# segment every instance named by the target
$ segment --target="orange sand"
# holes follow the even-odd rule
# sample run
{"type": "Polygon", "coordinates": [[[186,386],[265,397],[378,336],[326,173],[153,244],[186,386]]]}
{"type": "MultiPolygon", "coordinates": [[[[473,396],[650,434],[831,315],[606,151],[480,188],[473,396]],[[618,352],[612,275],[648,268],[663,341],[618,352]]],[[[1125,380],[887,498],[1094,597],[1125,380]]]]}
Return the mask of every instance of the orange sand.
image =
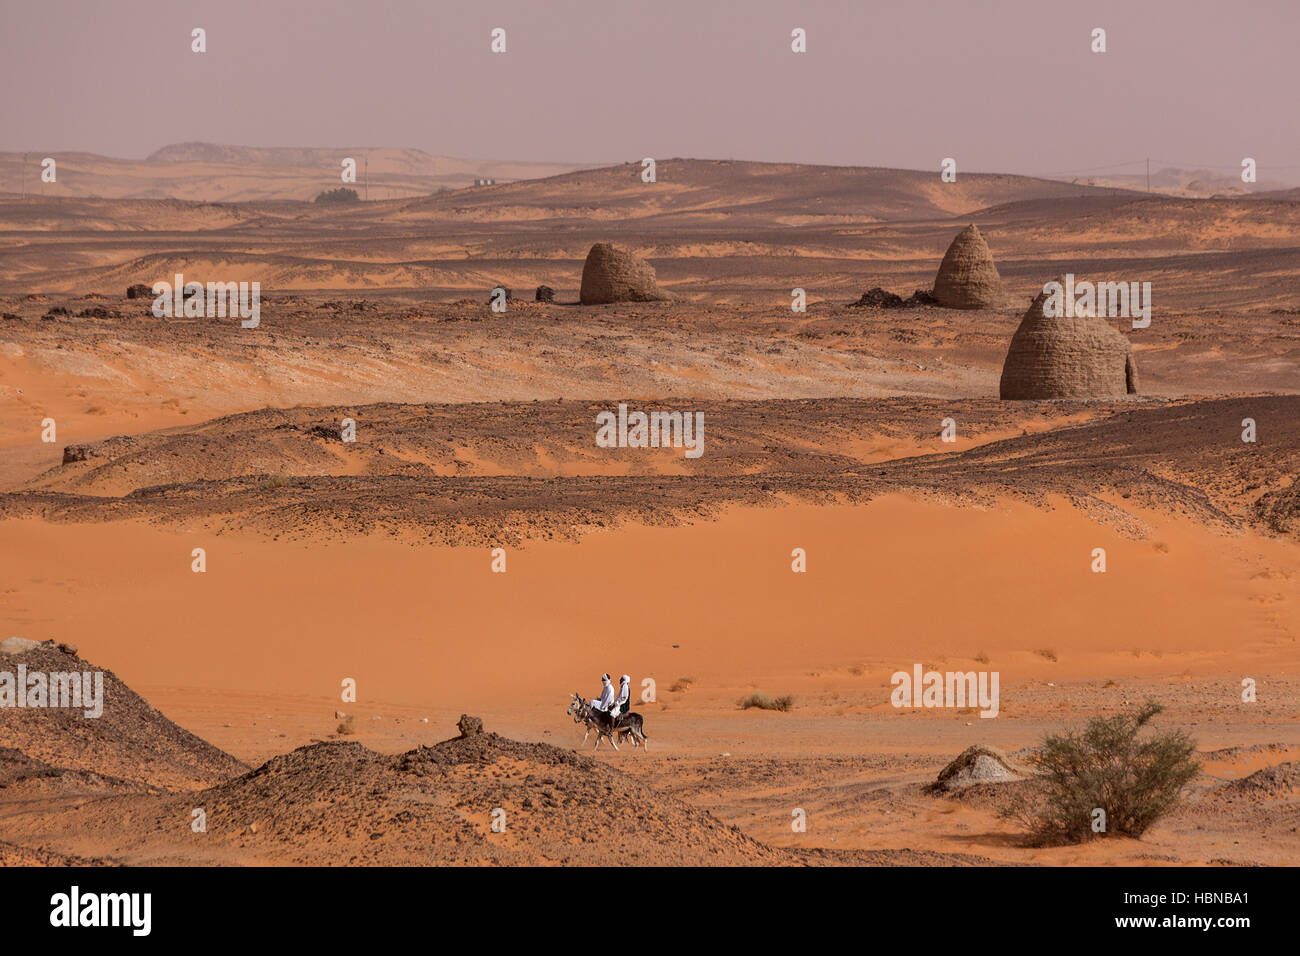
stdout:
{"type": "MultiPolygon", "coordinates": [[[[72,526],[10,521],[0,526],[1,603],[11,634],[76,643],[84,656],[111,668],[169,715],[241,757],[251,751],[219,728],[221,700],[267,694],[266,710],[320,715],[314,733],[327,734],[343,677],[357,679],[360,713],[483,714],[502,732],[565,731],[561,703],[572,689],[595,692],[602,670],[656,679],[661,700],[677,677],[695,678],[688,706],[722,718],[750,688],[772,693],[850,692],[858,708],[886,717],[889,674],[918,662],[972,669],[981,650],[1002,675],[1002,716],[1017,719],[1016,683],[1114,678],[1295,673],[1300,629],[1296,545],[1249,536],[1223,537],[1186,524],[1160,527],[1149,541],[1128,541],[1064,506],[1048,512],[1010,503],[990,513],[892,497],[867,505],[734,511],[715,523],[682,528],[627,527],[572,543],[535,542],[509,553],[507,574],[492,574],[486,549],[413,547],[381,539],[311,545],[163,530],[122,523],[72,526]],[[809,573],[791,573],[790,550],[807,549],[809,573]],[[1090,572],[1092,548],[1107,548],[1109,572],[1090,572]],[[193,547],[207,548],[207,573],[189,570],[193,547]],[[198,725],[185,719],[191,708],[207,713],[198,725]]],[[[676,705],[655,717],[660,745],[686,745],[693,719],[676,705]]],[[[854,749],[827,727],[825,746],[854,749]]]]}

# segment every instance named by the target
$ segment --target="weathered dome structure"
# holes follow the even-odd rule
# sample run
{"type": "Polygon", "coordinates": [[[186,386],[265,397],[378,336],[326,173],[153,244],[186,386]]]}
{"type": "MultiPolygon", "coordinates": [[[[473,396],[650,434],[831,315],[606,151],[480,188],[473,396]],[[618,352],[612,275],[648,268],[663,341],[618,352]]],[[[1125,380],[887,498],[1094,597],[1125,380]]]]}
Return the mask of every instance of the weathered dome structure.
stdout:
{"type": "Polygon", "coordinates": [[[607,243],[597,243],[590,249],[584,265],[579,299],[583,305],[623,302],[655,301],[670,298],[667,294],[658,289],[655,271],[649,263],[634,254],[607,243]]]}
{"type": "Polygon", "coordinates": [[[987,243],[977,227],[972,224],[958,234],[949,247],[941,263],[934,285],[934,295],[940,305],[960,309],[983,309],[996,307],[1004,302],[1004,289],[987,243]]]}
{"type": "MultiPolygon", "coordinates": [[[[1035,299],[1012,338],[1000,381],[1000,397],[1005,400],[1118,398],[1137,393],[1138,383],[1131,342],[1103,319],[1095,316],[1047,316],[1045,307],[1050,295],[1043,291],[1035,299]]],[[[1064,287],[1064,276],[1055,280],[1064,287]]]]}

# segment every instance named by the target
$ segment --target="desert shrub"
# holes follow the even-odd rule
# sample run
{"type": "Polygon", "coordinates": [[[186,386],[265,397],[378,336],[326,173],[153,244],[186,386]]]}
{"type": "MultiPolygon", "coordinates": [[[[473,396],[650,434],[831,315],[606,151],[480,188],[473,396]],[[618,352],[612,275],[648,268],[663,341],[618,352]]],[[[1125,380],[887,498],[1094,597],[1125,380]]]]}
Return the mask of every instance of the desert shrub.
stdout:
{"type": "Polygon", "coordinates": [[[1082,731],[1047,736],[1040,751],[1029,759],[1043,775],[1034,799],[1012,810],[1039,843],[1083,842],[1096,836],[1123,835],[1136,838],[1177,805],[1184,787],[1194,778],[1200,768],[1192,758],[1196,743],[1180,730],[1138,738],[1150,720],[1164,709],[1154,700],[1135,710],[1109,717],[1093,717],[1082,731]],[[1094,811],[1099,808],[1105,811],[1105,831],[1093,833],[1094,811]]]}
{"type": "Polygon", "coordinates": [[[1043,648],[1035,651],[1035,653],[1051,662],[1058,662],[1058,656],[1055,650],[1050,648],[1043,648]]]}
{"type": "Polygon", "coordinates": [[[354,719],[353,715],[347,715],[338,725],[336,731],[340,735],[349,735],[355,733],[354,719]]]}
{"type": "Polygon", "coordinates": [[[670,686],[669,691],[672,693],[679,693],[684,692],[690,688],[694,682],[693,678],[687,677],[680,677],[670,686]]]}
{"type": "Polygon", "coordinates": [[[352,203],[360,201],[359,195],[355,189],[344,187],[339,187],[334,189],[323,191],[313,200],[318,203],[352,203]]]}
{"type": "Polygon", "coordinates": [[[287,486],[287,479],[282,475],[276,475],[260,482],[257,486],[257,490],[262,491],[281,488],[287,486]]]}
{"type": "Polygon", "coordinates": [[[792,695],[785,695],[774,698],[763,694],[753,693],[741,701],[740,705],[742,709],[757,708],[767,710],[774,710],[784,712],[792,710],[794,699],[792,695]]]}

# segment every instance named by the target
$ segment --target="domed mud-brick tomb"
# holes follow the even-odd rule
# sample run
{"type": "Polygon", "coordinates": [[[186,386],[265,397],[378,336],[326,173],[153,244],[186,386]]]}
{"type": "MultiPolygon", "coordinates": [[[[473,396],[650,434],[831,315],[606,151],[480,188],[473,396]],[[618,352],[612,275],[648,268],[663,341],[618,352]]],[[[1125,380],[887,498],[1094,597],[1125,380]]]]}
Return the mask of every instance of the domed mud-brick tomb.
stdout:
{"type": "Polygon", "coordinates": [[[933,294],[941,306],[959,309],[981,309],[994,308],[1005,303],[1004,287],[987,243],[976,226],[972,224],[958,234],[949,247],[943,259],[936,277],[933,294]]]}
{"type": "Polygon", "coordinates": [[[671,297],[658,288],[655,271],[649,263],[632,253],[607,243],[596,243],[589,252],[582,273],[580,300],[583,305],[666,300],[671,297]]]}
{"type": "MultiPolygon", "coordinates": [[[[1011,340],[1000,381],[1000,397],[1005,400],[1058,399],[1099,399],[1120,398],[1137,393],[1138,385],[1132,346],[1128,339],[1101,318],[1094,316],[1048,316],[1046,306],[1050,297],[1046,291],[1036,297],[1011,340]]],[[[1066,280],[1062,277],[1055,280],[1063,287],[1066,280]]]]}

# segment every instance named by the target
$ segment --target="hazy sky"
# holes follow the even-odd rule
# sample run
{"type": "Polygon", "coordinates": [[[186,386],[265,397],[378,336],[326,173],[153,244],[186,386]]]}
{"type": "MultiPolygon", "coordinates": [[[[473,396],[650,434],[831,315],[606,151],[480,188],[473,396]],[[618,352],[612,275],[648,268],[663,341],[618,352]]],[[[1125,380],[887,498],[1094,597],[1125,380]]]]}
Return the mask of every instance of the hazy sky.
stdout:
{"type": "Polygon", "coordinates": [[[1261,179],[1300,179],[1299,0],[1093,0],[1067,3],[1056,0],[830,0],[722,2],[718,0],[255,0],[0,0],[0,69],[6,84],[0,111],[0,150],[80,150],[138,158],[165,144],[191,140],[259,146],[406,146],[461,157],[587,162],[682,156],[932,168],[951,155],[960,169],[1062,175],[1149,157],[1163,165],[1239,167],[1244,155],[1258,160],[1261,179]],[[190,30],[207,29],[208,53],[190,53],[190,30]],[[489,33],[505,27],[509,51],[492,55],[489,33]],[[808,53],[790,52],[792,28],[807,29],[808,53]],[[1092,28],[1106,28],[1108,53],[1090,52],[1092,28]]]}

